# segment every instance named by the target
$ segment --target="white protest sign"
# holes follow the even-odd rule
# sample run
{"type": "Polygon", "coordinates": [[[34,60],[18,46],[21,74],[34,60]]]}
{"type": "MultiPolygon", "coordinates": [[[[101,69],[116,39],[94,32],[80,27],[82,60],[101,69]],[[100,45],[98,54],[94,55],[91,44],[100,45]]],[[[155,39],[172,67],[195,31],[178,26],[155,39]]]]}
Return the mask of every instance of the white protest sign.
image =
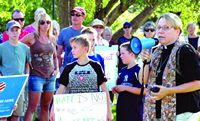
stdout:
{"type": "Polygon", "coordinates": [[[96,93],[86,93],[68,94],[64,94],[54,95],[54,107],[55,117],[55,121],[106,121],[107,115],[106,117],[107,111],[107,104],[106,93],[102,92],[98,92],[96,93]]]}
{"type": "Polygon", "coordinates": [[[108,81],[106,83],[108,89],[110,92],[115,85],[116,85],[116,81],[118,76],[117,69],[118,59],[117,55],[118,49],[118,45],[112,45],[111,47],[107,46],[95,46],[95,53],[99,54],[104,58],[105,68],[105,75],[108,81]]]}

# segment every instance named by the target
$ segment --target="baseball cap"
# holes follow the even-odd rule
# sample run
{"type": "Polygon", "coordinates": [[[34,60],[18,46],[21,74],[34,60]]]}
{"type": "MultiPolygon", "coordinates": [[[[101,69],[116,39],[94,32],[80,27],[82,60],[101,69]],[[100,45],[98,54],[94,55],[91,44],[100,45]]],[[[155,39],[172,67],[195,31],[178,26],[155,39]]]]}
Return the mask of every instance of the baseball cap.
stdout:
{"type": "Polygon", "coordinates": [[[92,23],[91,24],[92,27],[95,26],[99,25],[105,27],[104,22],[103,21],[98,19],[94,19],[92,23]]]}
{"type": "Polygon", "coordinates": [[[17,22],[13,20],[9,21],[6,25],[6,30],[13,29],[11,28],[16,27],[21,28],[20,24],[17,22]]]}
{"type": "Polygon", "coordinates": [[[72,9],[71,12],[75,11],[83,14],[86,15],[86,12],[84,8],[80,7],[76,7],[72,9]]]}
{"type": "Polygon", "coordinates": [[[124,26],[122,27],[129,26],[129,27],[133,25],[129,22],[125,22],[123,25],[124,26]]]}

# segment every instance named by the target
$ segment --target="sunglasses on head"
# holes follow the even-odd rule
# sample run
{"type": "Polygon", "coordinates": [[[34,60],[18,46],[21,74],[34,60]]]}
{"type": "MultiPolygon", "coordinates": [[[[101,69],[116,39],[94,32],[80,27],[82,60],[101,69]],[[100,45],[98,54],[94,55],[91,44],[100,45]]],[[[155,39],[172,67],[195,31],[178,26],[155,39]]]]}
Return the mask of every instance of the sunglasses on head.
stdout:
{"type": "Polygon", "coordinates": [[[154,29],[146,29],[143,31],[148,32],[154,32],[156,30],[154,29]]]}
{"type": "Polygon", "coordinates": [[[75,16],[78,17],[83,16],[83,14],[79,14],[71,13],[71,16],[75,16]]]}
{"type": "Polygon", "coordinates": [[[39,21],[40,25],[44,25],[46,22],[46,24],[50,24],[52,22],[48,20],[47,21],[41,20],[39,21]]]}
{"type": "Polygon", "coordinates": [[[19,22],[20,21],[24,21],[26,19],[24,18],[14,18],[12,19],[19,22]]]}
{"type": "Polygon", "coordinates": [[[126,29],[127,28],[131,28],[131,26],[125,26],[122,28],[126,29]]]}

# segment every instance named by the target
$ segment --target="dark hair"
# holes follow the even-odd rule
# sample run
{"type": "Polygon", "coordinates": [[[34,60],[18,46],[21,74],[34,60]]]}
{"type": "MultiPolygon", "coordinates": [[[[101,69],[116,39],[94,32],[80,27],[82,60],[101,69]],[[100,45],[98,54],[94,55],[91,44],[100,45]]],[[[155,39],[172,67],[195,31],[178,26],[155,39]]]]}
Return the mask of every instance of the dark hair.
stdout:
{"type": "Polygon", "coordinates": [[[24,14],[21,10],[17,9],[13,11],[11,15],[12,20],[13,19],[13,15],[15,12],[20,13],[20,12],[24,14]]]}
{"type": "MultiPolygon", "coordinates": [[[[120,48],[124,47],[122,48],[126,48],[126,49],[129,53],[133,53],[133,52],[130,46],[130,42],[126,42],[122,44],[121,43],[120,48]]],[[[135,55],[134,53],[135,57],[136,59],[137,57],[136,53],[135,55]]]]}
{"type": "Polygon", "coordinates": [[[122,47],[126,48],[127,51],[132,52],[130,45],[130,42],[126,42],[120,45],[120,48],[122,48],[122,47]]]}

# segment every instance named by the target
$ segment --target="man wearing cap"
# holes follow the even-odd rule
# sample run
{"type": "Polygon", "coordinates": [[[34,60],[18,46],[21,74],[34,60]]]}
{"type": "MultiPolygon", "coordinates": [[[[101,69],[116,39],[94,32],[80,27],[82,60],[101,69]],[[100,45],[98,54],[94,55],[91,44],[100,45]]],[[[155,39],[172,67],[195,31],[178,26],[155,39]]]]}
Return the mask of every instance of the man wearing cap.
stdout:
{"type": "Polygon", "coordinates": [[[67,63],[71,62],[73,56],[72,56],[70,44],[69,40],[73,37],[74,37],[81,34],[81,30],[85,27],[82,24],[86,16],[86,12],[84,8],[80,7],[75,7],[75,8],[71,10],[71,21],[72,25],[68,27],[62,29],[58,37],[57,46],[57,54],[59,63],[60,71],[62,72],[67,63]],[[64,59],[62,63],[61,55],[63,51],[65,52],[64,57],[64,59]]]}
{"type": "MultiPolygon", "coordinates": [[[[18,40],[21,30],[21,25],[17,22],[13,20],[10,20],[6,25],[6,32],[9,38],[9,40],[1,44],[0,45],[0,75],[2,76],[17,75],[28,74],[29,72],[29,64],[31,60],[30,55],[30,50],[28,46],[18,40]],[[10,61],[11,60],[13,61],[10,61]]],[[[17,108],[13,113],[11,117],[11,120],[14,121],[19,121],[20,117],[20,116],[24,116],[25,109],[24,100],[24,90],[23,90],[17,103],[17,108]]],[[[0,120],[6,120],[6,118],[1,119],[0,117],[0,120]]]]}
{"type": "Polygon", "coordinates": [[[92,23],[91,24],[92,27],[96,30],[98,35],[97,36],[97,40],[95,44],[99,46],[109,46],[109,44],[107,40],[103,39],[102,34],[104,30],[105,26],[103,21],[98,19],[94,19],[92,23]]]}
{"type": "MultiPolygon", "coordinates": [[[[13,11],[11,16],[12,20],[14,20],[18,22],[19,22],[20,26],[21,26],[21,31],[18,39],[20,40],[22,38],[27,34],[28,34],[28,32],[22,29],[24,26],[25,21],[24,14],[22,11],[17,9],[18,10],[15,10],[13,11]]],[[[9,41],[9,35],[8,37],[6,30],[3,34],[2,41],[3,42],[7,41],[8,39],[9,41]]]]}
{"type": "MultiPolygon", "coordinates": [[[[123,25],[123,27],[124,35],[117,40],[118,47],[120,47],[120,45],[126,42],[130,42],[133,37],[131,34],[132,30],[132,24],[129,22],[125,22],[123,25]]],[[[118,71],[120,71],[122,67],[126,66],[122,63],[121,57],[120,59],[120,54],[118,57],[119,61],[118,66],[118,71]]]]}

